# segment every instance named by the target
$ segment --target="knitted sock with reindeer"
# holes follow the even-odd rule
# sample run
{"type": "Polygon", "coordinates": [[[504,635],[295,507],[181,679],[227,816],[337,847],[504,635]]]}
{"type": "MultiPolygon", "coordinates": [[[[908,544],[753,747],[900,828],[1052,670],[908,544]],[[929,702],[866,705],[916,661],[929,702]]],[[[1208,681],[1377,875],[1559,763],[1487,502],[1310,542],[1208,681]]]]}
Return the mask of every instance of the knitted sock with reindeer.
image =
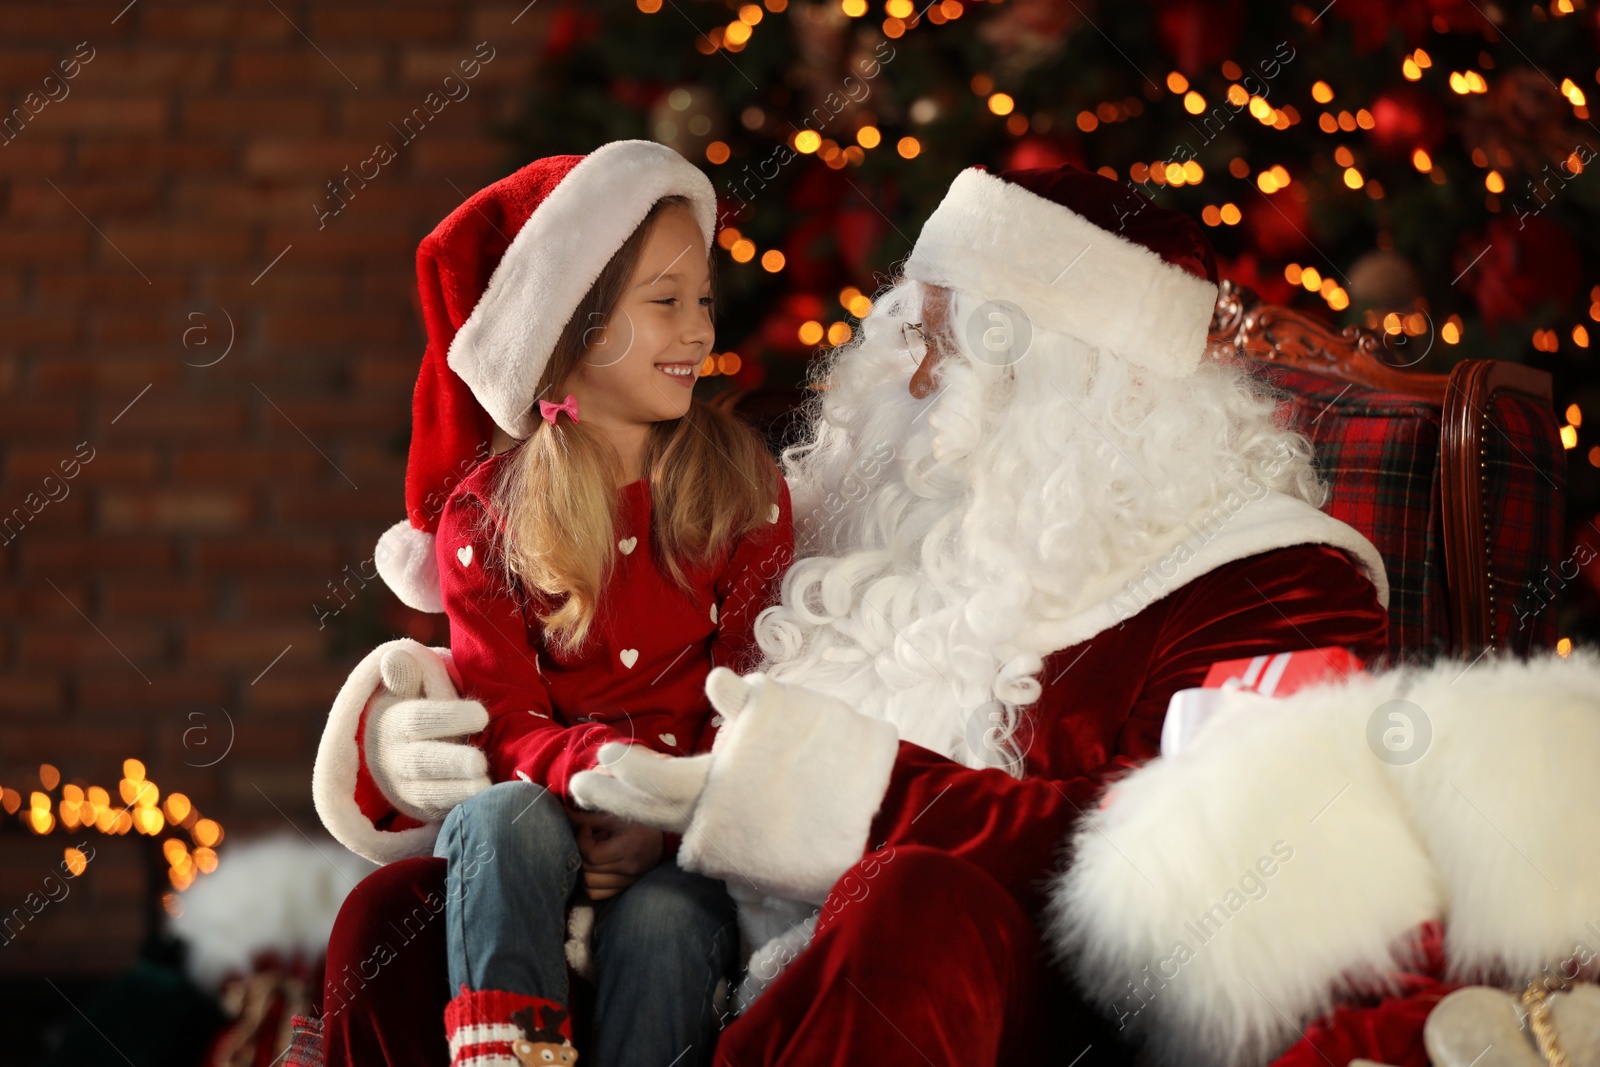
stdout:
{"type": "Polygon", "coordinates": [[[579,1054],[571,1041],[571,1023],[568,1010],[553,1000],[500,990],[468,990],[464,984],[447,1006],[444,1019],[454,1067],[573,1067],[579,1054]]]}

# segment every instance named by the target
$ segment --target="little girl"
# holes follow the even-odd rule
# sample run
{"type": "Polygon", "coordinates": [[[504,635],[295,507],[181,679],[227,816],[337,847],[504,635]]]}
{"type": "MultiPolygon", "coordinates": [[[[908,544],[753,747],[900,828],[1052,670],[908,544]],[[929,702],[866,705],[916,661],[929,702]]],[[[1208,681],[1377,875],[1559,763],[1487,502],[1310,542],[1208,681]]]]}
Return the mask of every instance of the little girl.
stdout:
{"type": "Polygon", "coordinates": [[[675,836],[566,805],[568,782],[608,741],[630,741],[673,756],[708,751],[716,730],[702,685],[713,665],[750,669],[758,655],[750,629],[794,553],[787,489],[758,435],[734,417],[692,398],[698,370],[712,348],[710,226],[715,197],[705,176],[679,158],[659,157],[683,191],[656,197],[637,168],[669,150],[642,142],[618,142],[598,150],[535,188],[542,201],[505,252],[486,293],[451,345],[450,362],[491,405],[526,383],[490,382],[482,364],[496,355],[494,322],[478,312],[520,313],[527,346],[554,337],[521,422],[533,427],[519,443],[501,429],[495,452],[454,485],[439,517],[434,550],[461,694],[483,703],[490,723],[474,740],[485,749],[494,785],[449,812],[434,848],[449,864],[446,913],[451,1001],[445,1016],[454,1064],[573,1063],[565,917],[580,882],[594,908],[595,1004],[585,1065],[709,1063],[716,1030],[713,995],[737,959],[735,908],[722,883],[678,868],[675,836]],[[556,278],[563,255],[591,236],[618,244],[595,278],[556,278]],[[547,291],[565,285],[576,307],[526,306],[528,290],[508,306],[502,284],[547,291]],[[555,207],[574,229],[553,227],[541,216],[555,207]],[[573,210],[610,196],[606,213],[573,210]],[[619,223],[618,214],[643,209],[643,221],[619,223]]]}

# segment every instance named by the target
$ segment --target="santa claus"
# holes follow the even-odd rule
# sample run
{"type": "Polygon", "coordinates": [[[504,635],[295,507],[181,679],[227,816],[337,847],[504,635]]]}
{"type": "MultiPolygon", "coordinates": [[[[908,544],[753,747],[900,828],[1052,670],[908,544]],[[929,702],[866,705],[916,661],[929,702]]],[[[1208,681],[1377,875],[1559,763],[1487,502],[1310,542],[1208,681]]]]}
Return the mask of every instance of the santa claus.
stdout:
{"type": "MultiPolygon", "coordinates": [[[[782,457],[796,516],[798,557],[756,629],[766,661],[752,677],[713,671],[707,695],[727,720],[711,753],[686,759],[610,750],[572,785],[581,802],[683,833],[678,863],[727,880],[750,916],[810,916],[764,945],[718,1045],[718,1063],[743,1064],[1082,1064],[1120,1060],[1140,1031],[1179,1051],[1187,1028],[1218,1055],[1267,1059],[1328,1004],[1343,965],[1373,969],[1398,935],[1443,913],[1435,858],[1413,849],[1404,907],[1352,916],[1337,929],[1366,931],[1349,953],[1313,938],[1281,968],[1240,969],[1238,959],[1273,960],[1272,925],[1240,912],[1234,953],[1205,949],[1136,1013],[1123,1010],[1144,966],[1171,956],[1175,920],[1218,894],[1217,872],[1275,846],[1253,814],[1289,812],[1301,767],[1318,759],[1317,737],[1292,744],[1280,773],[1252,779],[1264,737],[1224,714],[1186,754],[1157,761],[1169,702],[1220,660],[1339,645],[1372,663],[1385,655],[1387,585],[1380,556],[1364,536],[1317,510],[1324,498],[1305,439],[1274,424],[1274,399],[1206,340],[1217,288],[1215,258],[1200,227],[1112,180],[1069,166],[1049,170],[961,173],[853,340],[821,362],[809,435],[782,457]],[[1277,1023],[1238,990],[1301,973],[1277,1023]],[[1051,964],[1052,951],[1077,971],[1081,993],[1051,964]]],[[[342,691],[317,760],[316,799],[327,827],[355,851],[388,864],[351,893],[329,948],[329,1063],[442,1063],[443,933],[425,903],[443,893],[443,863],[426,856],[443,813],[487,784],[480,752],[452,741],[482,724],[479,705],[455,691],[439,652],[405,640],[373,650],[342,691]],[[417,657],[427,683],[421,696],[385,692],[378,665],[391,646],[417,657]]],[[[1390,845],[1403,821],[1392,786],[1366,772],[1359,795],[1388,817],[1349,829],[1332,861],[1291,835],[1271,915],[1313,923],[1327,897],[1298,876],[1359,862],[1363,833],[1390,845]]],[[[1352,767],[1360,761],[1329,713],[1309,716],[1352,767]]],[[[1375,893],[1383,879],[1372,870],[1347,885],[1375,893]]]]}

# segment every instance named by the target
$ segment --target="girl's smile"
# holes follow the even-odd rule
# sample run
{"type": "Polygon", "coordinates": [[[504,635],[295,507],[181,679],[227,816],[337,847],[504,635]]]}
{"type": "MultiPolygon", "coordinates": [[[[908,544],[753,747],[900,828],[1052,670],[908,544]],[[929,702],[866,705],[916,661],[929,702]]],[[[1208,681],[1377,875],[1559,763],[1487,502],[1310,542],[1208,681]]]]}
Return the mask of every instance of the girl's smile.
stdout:
{"type": "Polygon", "coordinates": [[[681,361],[679,362],[664,362],[655,364],[656,368],[686,387],[692,387],[697,379],[698,373],[699,361],[681,361]]]}

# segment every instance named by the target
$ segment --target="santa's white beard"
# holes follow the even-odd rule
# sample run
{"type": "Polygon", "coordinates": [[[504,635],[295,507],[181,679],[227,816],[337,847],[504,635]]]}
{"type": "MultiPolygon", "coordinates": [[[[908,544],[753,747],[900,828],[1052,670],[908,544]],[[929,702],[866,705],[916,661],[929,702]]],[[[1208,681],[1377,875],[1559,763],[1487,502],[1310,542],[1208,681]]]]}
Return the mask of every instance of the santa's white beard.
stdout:
{"type": "Polygon", "coordinates": [[[930,397],[915,399],[906,388],[921,347],[903,325],[921,319],[919,283],[903,282],[879,295],[856,340],[830,356],[806,441],[783,455],[796,525],[797,561],[783,579],[782,601],[761,614],[755,628],[769,676],[824,691],[896,726],[903,738],[969,766],[1000,766],[1020,775],[1031,732],[1024,710],[1039,698],[1042,658],[1056,649],[1029,646],[1030,622],[1079,612],[1085,589],[1146,556],[1163,535],[1248,477],[1321,504],[1304,441],[1272,425],[1272,401],[1249,389],[1239,369],[1213,361],[1180,382],[1158,378],[1065,335],[1035,330],[1026,356],[1006,366],[978,358],[960,334],[982,298],[957,290],[950,312],[953,334],[930,397]],[[1277,474],[1268,477],[1259,466],[1275,456],[1277,474]]]}

